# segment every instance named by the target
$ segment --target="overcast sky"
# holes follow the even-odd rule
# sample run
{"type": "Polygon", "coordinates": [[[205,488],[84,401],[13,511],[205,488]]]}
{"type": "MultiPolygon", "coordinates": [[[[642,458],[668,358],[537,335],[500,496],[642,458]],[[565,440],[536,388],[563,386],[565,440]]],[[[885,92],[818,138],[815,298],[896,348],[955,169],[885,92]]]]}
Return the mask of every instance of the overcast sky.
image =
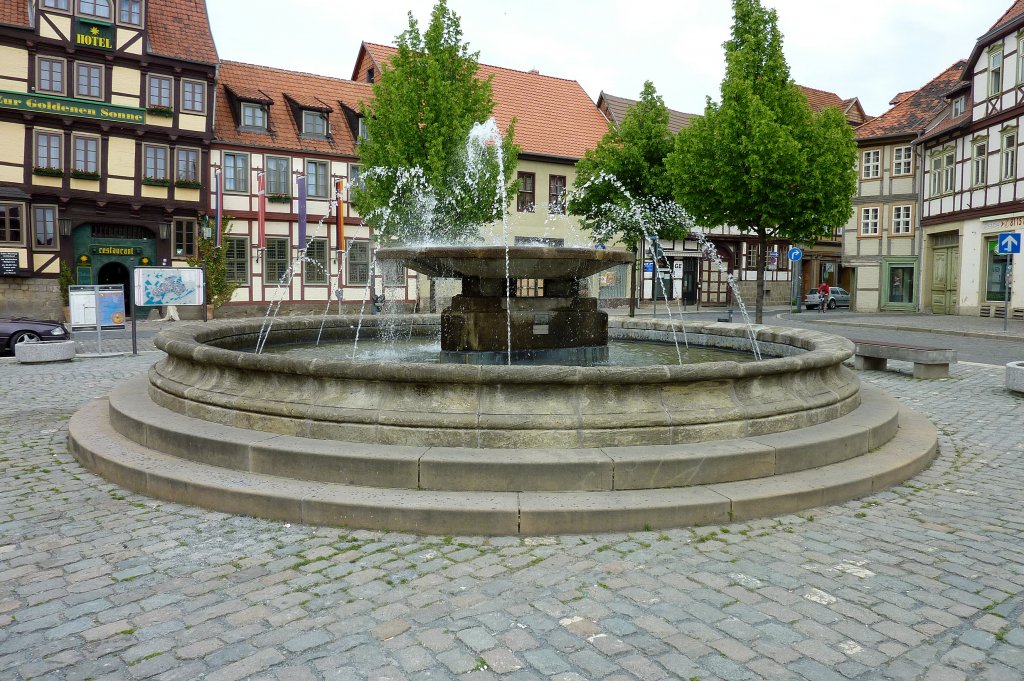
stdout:
{"type": "MultiPolygon", "coordinates": [[[[695,113],[702,112],[706,95],[717,99],[724,68],[722,44],[728,37],[732,18],[728,0],[451,0],[448,5],[461,17],[464,38],[484,63],[522,70],[539,69],[542,73],[578,81],[594,101],[601,91],[636,99],[645,80],[652,80],[669,108],[695,113]]],[[[959,58],[968,57],[975,43],[1014,2],[1006,0],[762,0],[777,10],[792,77],[800,84],[837,93],[844,98],[859,97],[868,114],[879,115],[897,92],[919,88],[959,58]]],[[[407,27],[409,10],[426,30],[434,0],[373,0],[369,2],[308,0],[207,0],[220,58],[349,78],[361,40],[389,44],[407,27]]]]}

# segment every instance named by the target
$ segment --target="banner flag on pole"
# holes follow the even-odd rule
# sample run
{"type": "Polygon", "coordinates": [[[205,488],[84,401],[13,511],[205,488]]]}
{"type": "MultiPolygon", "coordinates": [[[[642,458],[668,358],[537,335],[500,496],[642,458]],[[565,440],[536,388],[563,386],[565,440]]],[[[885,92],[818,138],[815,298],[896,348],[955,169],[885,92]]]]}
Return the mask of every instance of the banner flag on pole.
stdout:
{"type": "Polygon", "coordinates": [[[220,248],[222,244],[222,226],[223,204],[222,188],[221,171],[218,169],[215,174],[215,218],[216,222],[215,229],[215,247],[220,248]]]}
{"type": "Polygon", "coordinates": [[[306,234],[307,204],[306,177],[301,175],[297,178],[298,186],[298,234],[299,248],[303,250],[306,246],[306,234]]]}
{"type": "Polygon", "coordinates": [[[266,207],[265,174],[261,171],[257,176],[257,204],[258,218],[257,225],[256,246],[262,249],[264,242],[266,215],[266,207]]]}
{"type": "Polygon", "coordinates": [[[336,181],[337,221],[337,250],[341,251],[345,251],[344,210],[344,180],[340,179],[336,181]]]}

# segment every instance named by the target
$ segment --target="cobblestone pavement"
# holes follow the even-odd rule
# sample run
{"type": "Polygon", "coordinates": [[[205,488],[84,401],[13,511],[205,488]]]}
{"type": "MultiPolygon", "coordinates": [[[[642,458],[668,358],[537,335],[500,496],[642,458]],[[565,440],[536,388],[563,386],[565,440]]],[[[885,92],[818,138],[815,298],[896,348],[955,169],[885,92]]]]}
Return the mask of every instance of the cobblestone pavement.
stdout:
{"type": "Polygon", "coordinates": [[[902,486],[846,505],[750,523],[659,532],[537,538],[419,537],[401,534],[307,527],[213,513],[131,494],[83,470],[66,452],[66,421],[78,406],[147,368],[158,352],[133,357],[78,359],[74,363],[31,367],[0,360],[0,679],[432,679],[849,679],[1020,679],[1024,663],[1024,435],[1020,423],[1024,400],[1003,390],[1003,367],[959,363],[946,381],[914,381],[908,370],[864,373],[862,377],[930,416],[940,429],[942,454],[929,470],[902,486]]]}

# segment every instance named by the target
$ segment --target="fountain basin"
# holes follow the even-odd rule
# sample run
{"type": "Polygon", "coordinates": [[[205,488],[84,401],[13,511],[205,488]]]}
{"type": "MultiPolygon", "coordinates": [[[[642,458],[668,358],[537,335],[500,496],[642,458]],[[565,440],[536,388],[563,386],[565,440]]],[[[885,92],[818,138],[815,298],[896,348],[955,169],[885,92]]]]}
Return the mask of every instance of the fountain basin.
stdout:
{"type": "MultiPolygon", "coordinates": [[[[300,437],[376,444],[481,448],[578,448],[691,443],[779,432],[816,425],[845,415],[860,405],[859,380],[842,362],[852,356],[853,345],[845,339],[817,332],[777,327],[755,327],[764,354],[775,356],[756,363],[714,362],[693,365],[640,367],[480,366],[362,362],[295,358],[247,352],[255,346],[263,320],[227,320],[161,332],[155,344],[168,355],[151,369],[149,393],[154,402],[179,413],[220,424],[300,437]]],[[[277,319],[267,345],[315,341],[318,335],[330,341],[354,337],[358,318],[341,317],[277,319]]],[[[750,342],[744,325],[719,323],[688,323],[684,327],[692,344],[747,350],[750,342]]],[[[685,325],[679,321],[612,319],[609,323],[610,336],[672,342],[673,325],[680,333],[685,325]]],[[[401,316],[400,321],[411,335],[437,335],[440,321],[437,315],[401,316]]],[[[362,320],[362,334],[373,335],[390,320],[377,317],[362,320]]]]}

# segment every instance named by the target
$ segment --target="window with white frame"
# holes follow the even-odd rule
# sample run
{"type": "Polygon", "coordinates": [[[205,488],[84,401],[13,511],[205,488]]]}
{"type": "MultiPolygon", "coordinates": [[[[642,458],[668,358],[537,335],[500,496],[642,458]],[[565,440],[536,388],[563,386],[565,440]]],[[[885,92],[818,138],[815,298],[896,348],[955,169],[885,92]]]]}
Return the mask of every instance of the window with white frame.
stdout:
{"type": "Polygon", "coordinates": [[[205,82],[189,80],[182,80],[182,98],[181,107],[183,111],[194,113],[205,113],[206,86],[205,82]]]}
{"type": "Polygon", "coordinates": [[[877,236],[879,232],[879,207],[863,207],[861,210],[861,236],[877,236]]]}
{"type": "Polygon", "coordinates": [[[893,149],[893,175],[908,175],[912,173],[913,166],[912,155],[912,147],[908,145],[906,146],[898,146],[893,149]]]}
{"type": "Polygon", "coordinates": [[[178,148],[176,151],[176,180],[180,182],[198,182],[200,178],[199,171],[199,166],[200,154],[198,149],[192,148],[178,148]]]}
{"type": "Polygon", "coordinates": [[[103,67],[99,65],[87,63],[75,63],[75,96],[82,98],[100,99],[103,95],[103,67]]]}
{"type": "Polygon", "coordinates": [[[323,238],[315,238],[308,241],[303,267],[303,281],[307,284],[326,284],[328,280],[328,255],[327,240],[323,238]]]}
{"type": "Polygon", "coordinates": [[[943,192],[948,193],[953,192],[955,187],[955,178],[956,172],[955,153],[953,150],[945,151],[942,157],[943,161],[943,192]]]}
{"type": "Polygon", "coordinates": [[[169,173],[168,162],[169,150],[167,146],[153,145],[144,145],[144,178],[151,180],[169,180],[169,173]]]}
{"type": "Polygon", "coordinates": [[[1012,180],[1016,178],[1017,170],[1016,171],[1017,164],[1016,160],[1017,150],[1017,136],[1016,131],[1008,131],[1003,133],[1002,142],[1001,167],[1001,180],[1012,180]]]}
{"type": "Polygon", "coordinates": [[[306,161],[307,192],[309,196],[319,198],[327,198],[329,194],[329,178],[328,163],[325,161],[306,161]]]}
{"type": "Polygon", "coordinates": [[[65,91],[65,70],[66,64],[64,60],[59,58],[39,56],[37,62],[36,92],[63,95],[65,91]]]}
{"type": "Polygon", "coordinates": [[[370,251],[370,246],[368,241],[354,241],[347,241],[348,254],[347,263],[347,285],[367,285],[369,281],[370,251]]]}
{"type": "Polygon", "coordinates": [[[908,235],[912,233],[911,213],[912,209],[912,205],[897,205],[893,207],[891,234],[896,235],[908,235]]]}
{"type": "Polygon", "coordinates": [[[143,4],[142,0],[119,0],[119,11],[118,15],[119,23],[127,25],[141,27],[142,25],[142,10],[143,4]]]}
{"type": "Polygon", "coordinates": [[[269,195],[280,195],[291,196],[291,182],[290,159],[286,157],[266,157],[266,190],[269,195]]]}
{"type": "Polygon", "coordinates": [[[318,111],[314,111],[304,110],[302,118],[302,131],[304,135],[318,136],[323,137],[327,135],[327,117],[325,113],[318,111]]]}
{"type": "Polygon", "coordinates": [[[63,134],[59,132],[43,131],[36,131],[36,137],[34,167],[45,169],[63,169],[62,155],[63,139],[63,134]]]}
{"type": "Polygon", "coordinates": [[[108,20],[112,19],[111,0],[78,0],[78,14],[108,20]]]}
{"type": "Polygon", "coordinates": [[[263,105],[247,102],[241,103],[241,118],[243,127],[263,130],[267,130],[267,114],[266,109],[263,105]]]}
{"type": "Polygon", "coordinates": [[[964,113],[966,104],[966,100],[964,96],[959,96],[953,100],[952,109],[952,117],[955,118],[960,116],[964,113]]]}
{"type": "Polygon", "coordinates": [[[90,136],[78,135],[72,135],[73,158],[72,169],[79,172],[86,173],[95,174],[99,172],[99,138],[90,136]]]}
{"type": "Polygon", "coordinates": [[[171,77],[152,74],[148,76],[148,92],[147,103],[149,107],[153,107],[172,108],[172,94],[173,80],[171,77]]]}
{"type": "Polygon", "coordinates": [[[248,193],[249,189],[249,156],[247,153],[233,152],[225,152],[223,158],[223,169],[224,191],[229,192],[248,193]]]}
{"type": "Polygon", "coordinates": [[[942,192],[942,160],[941,156],[935,156],[931,158],[931,166],[929,178],[929,196],[939,196],[942,192]]]}
{"type": "Polygon", "coordinates": [[[870,150],[863,152],[862,159],[862,178],[866,179],[877,178],[880,174],[880,150],[870,150]]]}
{"type": "Polygon", "coordinates": [[[984,140],[975,140],[972,146],[973,150],[972,161],[972,185],[977,186],[984,185],[987,178],[987,142],[984,140]]]}
{"type": "Polygon", "coordinates": [[[1002,90],[1003,58],[1003,51],[1000,44],[997,48],[992,50],[989,54],[989,64],[988,95],[991,97],[1001,94],[1002,90]]]}
{"type": "Polygon", "coordinates": [[[56,228],[57,220],[57,210],[56,206],[50,205],[35,205],[33,208],[33,241],[36,248],[53,248],[58,245],[56,228]]]}

